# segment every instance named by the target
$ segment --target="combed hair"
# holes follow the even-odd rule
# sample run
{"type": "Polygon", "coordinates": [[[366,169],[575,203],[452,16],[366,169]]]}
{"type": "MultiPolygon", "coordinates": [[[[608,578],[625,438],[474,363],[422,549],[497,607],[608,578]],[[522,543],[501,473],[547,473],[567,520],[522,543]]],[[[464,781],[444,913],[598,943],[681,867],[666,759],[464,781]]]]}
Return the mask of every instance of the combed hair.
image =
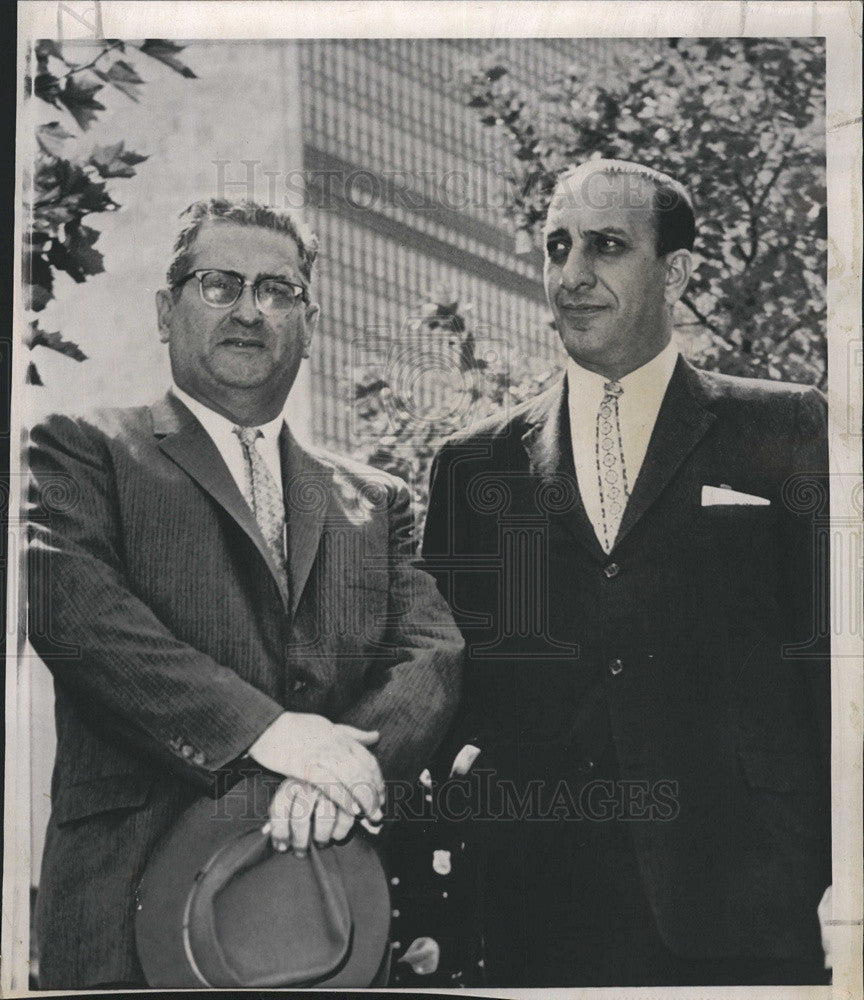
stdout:
{"type": "Polygon", "coordinates": [[[696,236],[695,216],[691,199],[685,187],[669,175],[648,166],[628,161],[609,159],[588,160],[579,166],[571,166],[559,176],[552,204],[568,179],[584,172],[589,175],[596,173],[605,175],[628,174],[642,177],[651,182],[653,189],[652,207],[656,225],[656,251],[659,257],[681,248],[692,252],[696,236]]]}
{"type": "Polygon", "coordinates": [[[317,237],[301,222],[288,211],[272,209],[251,201],[233,202],[226,199],[211,198],[194,202],[181,213],[182,226],[174,242],[173,255],[167,274],[168,285],[173,288],[189,271],[196,238],[201,227],[206,221],[227,222],[267,229],[287,235],[297,244],[300,271],[307,280],[311,280],[312,267],[317,255],[318,247],[317,237]]]}

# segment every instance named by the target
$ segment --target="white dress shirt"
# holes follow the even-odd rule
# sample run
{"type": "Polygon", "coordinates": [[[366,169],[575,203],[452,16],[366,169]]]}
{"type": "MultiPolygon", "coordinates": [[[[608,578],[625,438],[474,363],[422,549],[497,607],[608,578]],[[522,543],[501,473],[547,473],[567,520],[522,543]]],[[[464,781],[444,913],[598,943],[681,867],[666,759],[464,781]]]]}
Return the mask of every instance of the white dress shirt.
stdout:
{"type": "MultiPolygon", "coordinates": [[[[662,351],[646,364],[618,380],[624,392],[618,402],[624,460],[631,494],[642,466],[661,405],[677,362],[678,350],[671,341],[662,351]]],[[[583,368],[568,357],[567,368],[569,419],[577,481],[586,512],[599,540],[603,545],[603,529],[595,447],[597,416],[604,393],[604,386],[610,379],[583,368]]]]}
{"type": "MultiPolygon", "coordinates": [[[[171,387],[173,394],[188,407],[214,442],[243,496],[248,499],[248,478],[246,457],[241,443],[233,429],[236,425],[231,421],[190,396],[175,384],[171,387]]],[[[279,437],[285,419],[281,414],[276,418],[258,427],[262,435],[257,442],[257,448],[272,474],[281,493],[283,489],[279,437]]]]}

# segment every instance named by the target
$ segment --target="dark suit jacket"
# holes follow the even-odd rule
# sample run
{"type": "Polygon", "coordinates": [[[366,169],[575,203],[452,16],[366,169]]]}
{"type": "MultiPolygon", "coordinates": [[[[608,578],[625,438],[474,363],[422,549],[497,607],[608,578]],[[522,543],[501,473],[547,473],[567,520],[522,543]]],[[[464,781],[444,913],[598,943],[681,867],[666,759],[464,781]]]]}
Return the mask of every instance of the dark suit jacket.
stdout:
{"type": "MultiPolygon", "coordinates": [[[[513,413],[447,443],[435,462],[423,552],[467,639],[464,708],[441,762],[468,740],[482,747],[481,764],[523,795],[534,780],[550,798],[558,781],[568,781],[577,801],[607,731],[618,780],[638,789],[629,822],[644,886],[660,933],[669,948],[688,959],[744,955],[804,960],[820,953],[816,906],[830,878],[829,748],[830,688],[824,618],[827,573],[814,532],[818,517],[827,515],[826,405],[817,389],[701,373],[679,358],[612,553],[604,554],[582,505],[574,470],[564,380],[513,413]],[[770,500],[770,506],[702,506],[702,486],[724,486],[770,500]]],[[[515,864],[542,843],[549,824],[525,822],[515,864]]],[[[484,827],[492,842],[501,843],[509,826],[501,821],[484,827]]]]}
{"type": "Polygon", "coordinates": [[[414,780],[444,733],[458,701],[462,640],[432,579],[413,562],[412,516],[407,490],[399,480],[352,461],[301,448],[284,429],[281,440],[288,531],[289,589],[278,583],[271,556],[249,509],[210,437],[186,408],[170,394],[153,407],[105,411],[90,419],[52,418],[33,430],[29,459],[32,476],[30,579],[30,640],[55,675],[57,754],[37,911],[41,985],[57,989],[140,978],[133,936],[134,892],[147,856],[184,807],[203,792],[216,793],[223,769],[242,754],[282,711],[310,712],[382,733],[374,752],[387,779],[414,780]]]}

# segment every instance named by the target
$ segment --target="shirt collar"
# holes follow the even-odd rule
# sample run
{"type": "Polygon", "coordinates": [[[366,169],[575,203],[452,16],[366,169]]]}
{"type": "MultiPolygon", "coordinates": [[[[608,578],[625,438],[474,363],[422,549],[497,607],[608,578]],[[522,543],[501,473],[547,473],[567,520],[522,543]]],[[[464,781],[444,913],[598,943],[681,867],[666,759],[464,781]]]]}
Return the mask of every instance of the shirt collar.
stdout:
{"type": "MultiPolygon", "coordinates": [[[[193,414],[215,440],[224,439],[226,435],[233,434],[235,423],[192,397],[173,383],[172,392],[193,414]]],[[[284,422],[284,416],[280,413],[276,418],[258,426],[262,436],[266,441],[272,441],[277,439],[284,422]]]]}
{"type": "MultiPolygon", "coordinates": [[[[662,351],[643,366],[631,372],[619,380],[627,398],[657,398],[662,400],[674,371],[679,352],[677,347],[671,339],[662,351]]],[[[603,396],[605,384],[609,381],[605,376],[588,370],[577,364],[572,358],[568,356],[567,365],[568,392],[572,404],[581,399],[589,409],[596,409],[597,403],[603,396]]]]}

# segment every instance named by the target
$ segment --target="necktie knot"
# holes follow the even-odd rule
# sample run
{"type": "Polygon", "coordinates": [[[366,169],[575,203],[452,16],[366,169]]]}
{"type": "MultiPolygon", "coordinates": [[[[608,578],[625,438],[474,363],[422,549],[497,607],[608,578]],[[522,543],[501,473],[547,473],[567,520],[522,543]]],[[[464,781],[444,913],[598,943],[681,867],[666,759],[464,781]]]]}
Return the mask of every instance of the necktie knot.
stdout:
{"type": "Polygon", "coordinates": [[[258,439],[263,436],[261,431],[258,427],[242,426],[238,426],[233,427],[233,432],[237,435],[242,445],[249,449],[254,448],[258,439]]]}
{"type": "Polygon", "coordinates": [[[614,380],[604,383],[604,391],[606,395],[616,399],[623,394],[623,388],[619,382],[614,380]]]}

